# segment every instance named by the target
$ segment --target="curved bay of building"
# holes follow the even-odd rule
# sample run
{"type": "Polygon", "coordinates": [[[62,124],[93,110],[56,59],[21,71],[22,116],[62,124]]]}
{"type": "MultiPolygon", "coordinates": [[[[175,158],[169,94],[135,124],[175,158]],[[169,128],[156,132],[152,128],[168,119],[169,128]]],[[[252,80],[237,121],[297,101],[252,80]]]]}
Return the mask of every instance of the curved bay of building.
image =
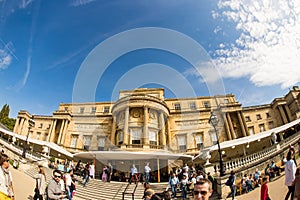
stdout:
{"type": "Polygon", "coordinates": [[[145,163],[149,162],[153,169],[161,168],[163,174],[167,174],[171,166],[181,165],[182,163],[191,161],[193,157],[196,164],[201,165],[218,161],[218,153],[215,148],[218,137],[223,151],[223,158],[225,162],[266,149],[272,146],[271,140],[275,138],[275,142],[279,142],[294,134],[298,129],[298,119],[300,115],[300,89],[295,85],[284,97],[275,98],[270,104],[246,107],[237,102],[233,94],[219,96],[188,98],[165,98],[163,89],[159,88],[149,89],[145,88],[120,91],[119,99],[115,102],[73,103],[61,103],[52,116],[33,115],[26,111],[21,110],[18,114],[17,120],[13,132],[33,139],[56,143],[61,147],[83,159],[89,159],[93,157],[96,164],[96,170],[101,171],[104,164],[111,162],[116,170],[128,171],[130,165],[135,164],[141,172],[145,163]],[[217,127],[217,134],[209,122],[211,111],[215,113],[219,120],[217,127]],[[281,131],[273,132],[268,131],[296,121],[297,123],[281,131]],[[35,121],[35,126],[29,130],[28,120],[33,117],[35,121]],[[112,152],[128,152],[124,158],[117,156],[112,152]],[[262,137],[256,138],[260,133],[269,132],[262,137]],[[144,153],[144,157],[136,156],[136,152],[144,153]],[[169,154],[174,156],[165,157],[160,155],[169,154]],[[101,160],[101,152],[106,159],[101,160]],[[244,141],[235,143],[230,141],[244,141]],[[148,156],[152,154],[157,157],[148,156]],[[176,161],[179,157],[181,161],[176,161]],[[94,155],[91,157],[86,155],[94,155]]]}

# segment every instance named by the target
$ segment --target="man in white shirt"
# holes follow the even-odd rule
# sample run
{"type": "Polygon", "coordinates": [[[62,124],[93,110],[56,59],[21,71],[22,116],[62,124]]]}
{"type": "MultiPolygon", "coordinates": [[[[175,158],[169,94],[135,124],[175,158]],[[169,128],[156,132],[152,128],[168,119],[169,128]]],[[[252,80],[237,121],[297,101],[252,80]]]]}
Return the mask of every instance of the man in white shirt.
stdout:
{"type": "Polygon", "coordinates": [[[149,183],[150,177],[151,168],[149,166],[149,162],[147,162],[145,168],[144,167],[145,178],[145,182],[148,183],[149,183]]]}

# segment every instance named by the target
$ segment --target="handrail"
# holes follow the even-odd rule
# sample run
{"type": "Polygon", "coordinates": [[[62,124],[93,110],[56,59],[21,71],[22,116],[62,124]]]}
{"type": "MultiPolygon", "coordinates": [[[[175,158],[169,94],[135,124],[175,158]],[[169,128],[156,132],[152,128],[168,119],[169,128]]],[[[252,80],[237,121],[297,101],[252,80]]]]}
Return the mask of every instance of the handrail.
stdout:
{"type": "Polygon", "coordinates": [[[138,186],[138,182],[136,182],[135,187],[132,192],[126,192],[126,191],[128,188],[130,184],[129,182],[126,187],[127,188],[125,188],[123,193],[122,194],[122,200],[124,200],[125,196],[125,194],[131,194],[132,196],[132,200],[134,200],[134,195],[138,186]]]}

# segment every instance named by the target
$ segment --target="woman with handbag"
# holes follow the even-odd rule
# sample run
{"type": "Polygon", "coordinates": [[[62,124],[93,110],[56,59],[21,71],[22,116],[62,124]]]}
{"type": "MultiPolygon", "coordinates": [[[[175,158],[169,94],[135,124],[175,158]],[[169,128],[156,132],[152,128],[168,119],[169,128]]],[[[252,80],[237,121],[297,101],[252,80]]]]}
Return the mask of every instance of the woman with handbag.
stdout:
{"type": "Polygon", "coordinates": [[[36,180],[36,186],[34,192],[35,192],[34,196],[34,200],[43,200],[43,196],[45,191],[46,177],[43,166],[38,166],[39,168],[39,172],[34,177],[36,180]]]}

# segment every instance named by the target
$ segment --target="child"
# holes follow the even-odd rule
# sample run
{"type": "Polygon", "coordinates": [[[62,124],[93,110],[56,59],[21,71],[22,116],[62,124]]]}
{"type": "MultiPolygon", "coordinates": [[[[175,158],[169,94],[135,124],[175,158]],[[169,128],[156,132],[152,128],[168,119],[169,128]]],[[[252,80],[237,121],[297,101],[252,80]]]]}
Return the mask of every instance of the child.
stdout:
{"type": "Polygon", "coordinates": [[[266,177],[263,177],[262,181],[263,183],[261,187],[261,198],[259,199],[264,200],[270,200],[269,194],[268,191],[268,187],[267,183],[269,182],[269,176],[264,176],[266,177]]]}

